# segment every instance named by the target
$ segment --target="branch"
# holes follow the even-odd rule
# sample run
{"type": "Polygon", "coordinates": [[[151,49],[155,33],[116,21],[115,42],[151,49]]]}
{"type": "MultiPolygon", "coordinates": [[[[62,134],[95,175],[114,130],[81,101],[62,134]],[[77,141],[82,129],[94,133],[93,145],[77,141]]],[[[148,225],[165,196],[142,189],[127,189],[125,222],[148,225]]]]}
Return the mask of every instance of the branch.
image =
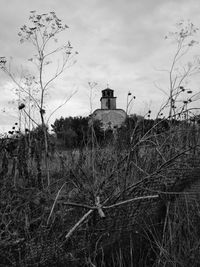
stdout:
{"type": "Polygon", "coordinates": [[[77,203],[71,202],[66,202],[62,203],[62,204],[71,206],[81,208],[93,209],[92,210],[96,209],[96,207],[95,206],[91,206],[84,204],[77,203]]]}
{"type": "Polygon", "coordinates": [[[69,238],[74,232],[81,224],[82,223],[87,219],[87,217],[95,210],[90,210],[85,214],[84,215],[71,229],[67,234],[65,237],[68,241],[69,238]]]}
{"type": "Polygon", "coordinates": [[[37,101],[33,95],[32,95],[23,88],[16,80],[12,74],[13,73],[10,73],[6,68],[5,71],[11,79],[18,87],[21,91],[25,93],[32,98],[32,99],[35,103],[38,108],[39,108],[39,105],[37,101]]]}
{"type": "Polygon", "coordinates": [[[165,90],[163,89],[159,86],[157,84],[155,80],[154,83],[155,87],[161,91],[166,95],[168,96],[167,92],[163,91],[165,90]]]}
{"type": "Polygon", "coordinates": [[[26,111],[24,108],[24,113],[27,115],[30,120],[38,126],[40,125],[32,118],[31,117],[26,111]]]}
{"type": "Polygon", "coordinates": [[[124,201],[120,202],[119,203],[108,206],[103,206],[96,204],[96,206],[95,207],[91,207],[83,204],[71,203],[64,203],[64,204],[76,206],[77,207],[90,208],[88,212],[84,214],[82,218],[72,227],[65,237],[67,241],[69,239],[74,232],[87,218],[96,208],[99,211],[101,211],[103,216],[100,217],[105,217],[104,213],[103,213],[102,209],[108,209],[117,207],[131,202],[140,200],[149,199],[153,199],[161,197],[157,194],[157,195],[146,196],[138,197],[124,201]]]}
{"type": "Polygon", "coordinates": [[[64,68],[64,66],[62,66],[59,72],[58,70],[57,70],[55,75],[47,82],[46,83],[43,88],[44,88],[45,91],[47,87],[51,82],[52,82],[63,72],[64,68]]]}
{"type": "Polygon", "coordinates": [[[120,202],[109,206],[103,206],[102,209],[108,209],[117,207],[131,202],[141,200],[148,199],[159,198],[159,197],[158,193],[157,195],[144,196],[138,197],[131,199],[120,202]]]}
{"type": "Polygon", "coordinates": [[[55,207],[56,203],[63,188],[67,182],[65,182],[61,187],[58,192],[55,199],[53,204],[49,215],[47,221],[47,225],[48,225],[52,214],[55,207]]]}
{"type": "Polygon", "coordinates": [[[56,49],[51,51],[51,52],[48,53],[44,55],[44,59],[49,56],[53,54],[62,50],[63,50],[63,47],[60,47],[56,49]]]}
{"type": "Polygon", "coordinates": [[[77,90],[73,92],[64,102],[65,103],[60,104],[55,110],[54,108],[54,112],[53,110],[49,117],[47,121],[47,125],[49,121],[53,114],[67,103],[77,92],[77,90]]]}

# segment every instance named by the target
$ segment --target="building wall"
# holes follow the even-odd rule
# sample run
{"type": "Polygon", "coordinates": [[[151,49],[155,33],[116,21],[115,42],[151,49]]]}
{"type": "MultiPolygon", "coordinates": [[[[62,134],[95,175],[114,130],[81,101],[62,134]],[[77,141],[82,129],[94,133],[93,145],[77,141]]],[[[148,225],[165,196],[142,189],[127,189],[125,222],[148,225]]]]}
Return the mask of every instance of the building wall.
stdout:
{"type": "Polygon", "coordinates": [[[101,109],[116,109],[116,97],[109,98],[105,98],[103,96],[101,99],[101,109]]]}
{"type": "Polygon", "coordinates": [[[118,127],[120,127],[125,120],[126,118],[126,113],[124,110],[120,109],[98,109],[93,112],[93,119],[95,120],[99,120],[101,121],[103,125],[101,126],[105,129],[104,130],[111,128],[112,129],[118,127]]]}

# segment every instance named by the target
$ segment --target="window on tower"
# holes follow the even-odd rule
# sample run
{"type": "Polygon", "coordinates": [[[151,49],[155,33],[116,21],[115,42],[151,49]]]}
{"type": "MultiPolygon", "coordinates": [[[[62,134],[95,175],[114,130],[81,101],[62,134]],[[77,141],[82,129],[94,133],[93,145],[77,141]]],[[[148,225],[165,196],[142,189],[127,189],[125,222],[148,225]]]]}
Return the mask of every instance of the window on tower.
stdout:
{"type": "Polygon", "coordinates": [[[110,99],[108,99],[108,108],[109,110],[111,106],[110,99]]]}

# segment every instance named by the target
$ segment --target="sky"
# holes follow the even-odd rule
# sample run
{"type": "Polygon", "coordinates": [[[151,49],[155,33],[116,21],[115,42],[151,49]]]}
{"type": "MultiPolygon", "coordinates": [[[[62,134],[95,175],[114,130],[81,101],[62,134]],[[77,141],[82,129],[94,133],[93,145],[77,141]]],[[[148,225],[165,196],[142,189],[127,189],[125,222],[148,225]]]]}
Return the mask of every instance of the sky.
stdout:
{"type": "MultiPolygon", "coordinates": [[[[61,20],[70,27],[61,34],[59,42],[65,42],[70,41],[75,51],[77,50],[76,63],[68,67],[60,77],[52,85],[45,100],[46,118],[55,109],[71,96],[70,100],[51,117],[50,123],[54,122],[56,118],[72,116],[88,116],[92,110],[100,108],[101,91],[108,86],[113,89],[117,100],[117,107],[126,110],[128,92],[137,97],[130,106],[129,112],[134,114],[143,115],[151,109],[153,114],[157,113],[161,104],[165,102],[169,89],[169,80],[168,73],[164,69],[169,70],[177,46],[164,37],[167,33],[175,30],[174,25],[181,20],[190,20],[195,26],[200,27],[200,9],[199,0],[139,0],[47,0],[0,0],[0,45],[1,49],[0,56],[12,57],[12,69],[19,74],[21,69],[28,68],[27,60],[34,51],[29,44],[20,44],[18,34],[20,27],[28,22],[29,12],[34,9],[39,14],[54,11],[61,20]],[[92,98],[89,83],[97,83],[92,92],[92,98]]],[[[18,119],[17,104],[15,90],[16,86],[5,73],[0,72],[0,133],[9,130],[18,119]]],[[[194,92],[198,92],[199,78],[197,74],[189,84],[194,92]]],[[[189,56],[200,54],[199,44],[189,56]]]]}

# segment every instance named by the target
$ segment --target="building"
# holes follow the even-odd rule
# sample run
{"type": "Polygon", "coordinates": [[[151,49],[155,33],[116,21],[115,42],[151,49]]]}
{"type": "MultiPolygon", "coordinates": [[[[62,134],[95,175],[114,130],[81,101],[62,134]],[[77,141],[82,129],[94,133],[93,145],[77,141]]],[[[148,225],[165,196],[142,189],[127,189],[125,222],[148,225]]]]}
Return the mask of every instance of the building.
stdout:
{"type": "Polygon", "coordinates": [[[102,96],[100,100],[101,104],[101,109],[97,109],[93,112],[92,117],[94,120],[98,120],[102,122],[102,126],[104,129],[105,130],[110,129],[114,129],[120,127],[125,120],[126,118],[126,112],[122,109],[117,109],[116,102],[116,98],[114,95],[114,90],[110,89],[111,88],[107,88],[103,90],[102,91],[102,96]]]}

